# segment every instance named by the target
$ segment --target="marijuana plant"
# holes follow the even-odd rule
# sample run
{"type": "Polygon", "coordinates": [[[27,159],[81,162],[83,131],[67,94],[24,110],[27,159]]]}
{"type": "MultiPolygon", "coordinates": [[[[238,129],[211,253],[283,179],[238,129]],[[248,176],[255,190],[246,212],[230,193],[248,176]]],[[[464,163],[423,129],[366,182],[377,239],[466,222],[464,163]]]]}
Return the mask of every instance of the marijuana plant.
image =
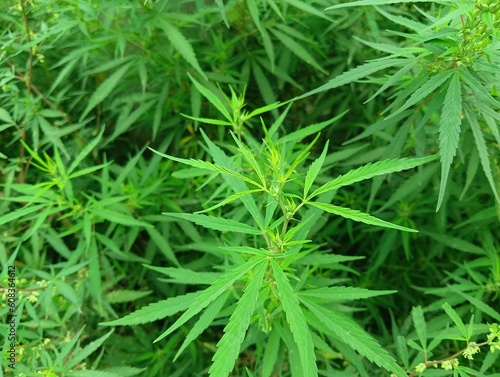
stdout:
{"type": "MultiPolygon", "coordinates": [[[[392,293],[392,291],[372,291],[362,288],[341,285],[333,278],[318,279],[318,274],[343,268],[340,263],[357,258],[338,255],[312,241],[311,232],[317,224],[331,214],[366,224],[409,232],[415,230],[380,219],[355,209],[338,206],[332,203],[337,190],[363,180],[416,167],[436,159],[432,156],[410,159],[392,159],[362,166],[332,180],[323,175],[325,160],[329,158],[327,140],[320,155],[305,170],[303,166],[319,138],[319,134],[303,148],[299,142],[316,134],[337,119],[308,126],[282,137],[277,136],[284,119],[282,115],[269,129],[262,127],[265,137],[261,144],[246,133],[236,134],[230,131],[235,144],[224,147],[234,152],[231,157],[200,129],[212,161],[180,158],[156,152],[165,158],[190,166],[192,172],[209,176],[209,180],[218,180],[217,196],[222,195],[222,201],[194,213],[164,213],[173,220],[192,222],[207,229],[215,230],[214,241],[203,249],[221,261],[214,271],[199,271],[178,267],[147,267],[169,277],[170,281],[180,284],[207,284],[206,289],[167,299],[150,305],[120,319],[102,324],[107,325],[135,325],[168,317],[180,312],[184,312],[156,341],[162,340],[199,314],[198,320],[192,325],[174,360],[201,334],[215,322],[224,325],[224,334],[218,343],[209,372],[213,376],[228,376],[233,369],[243,344],[247,347],[253,345],[260,350],[255,369],[261,376],[270,376],[275,369],[282,371],[289,367],[293,376],[317,376],[323,357],[318,351],[336,353],[330,347],[337,348],[360,369],[358,355],[347,350],[348,346],[376,364],[400,376],[406,375],[391,356],[367,333],[348,316],[342,313],[341,303],[392,293]],[[324,336],[335,340],[334,344],[325,343],[324,336]],[[267,342],[266,353],[257,343],[267,342]],[[233,209],[220,212],[231,205],[233,209]]],[[[259,109],[250,114],[256,114],[269,109],[259,109]]],[[[200,118],[196,120],[209,123],[208,119],[200,118]]]]}

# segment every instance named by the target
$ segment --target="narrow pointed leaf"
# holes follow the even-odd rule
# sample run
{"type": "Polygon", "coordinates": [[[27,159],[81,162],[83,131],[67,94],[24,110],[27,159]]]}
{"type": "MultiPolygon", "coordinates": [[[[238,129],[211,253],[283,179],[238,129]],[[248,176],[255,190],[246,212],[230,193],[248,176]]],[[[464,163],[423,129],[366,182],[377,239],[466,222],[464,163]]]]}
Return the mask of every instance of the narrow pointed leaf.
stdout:
{"type": "Polygon", "coordinates": [[[323,73],[327,75],[327,71],[319,65],[316,61],[306,49],[300,44],[293,39],[293,38],[286,34],[281,32],[276,29],[271,29],[271,31],[291,52],[304,61],[323,73]]]}
{"type": "Polygon", "coordinates": [[[322,186],[313,192],[307,199],[308,200],[318,195],[364,180],[372,178],[376,176],[388,174],[410,169],[421,165],[431,161],[436,160],[439,156],[434,155],[425,157],[410,159],[406,158],[400,159],[391,159],[368,164],[356,169],[352,170],[345,174],[338,177],[322,186]]]}
{"type": "Polygon", "coordinates": [[[167,38],[168,38],[172,45],[187,62],[205,79],[207,79],[206,75],[201,68],[196,57],[196,55],[190,42],[186,38],[179,30],[178,28],[169,22],[164,19],[158,18],[157,21],[160,28],[164,31],[167,38]]]}
{"type": "Polygon", "coordinates": [[[329,139],[324,148],[322,153],[319,158],[314,161],[310,166],[307,172],[305,180],[304,189],[304,198],[306,198],[309,191],[314,181],[318,175],[324,163],[329,143],[329,139]]]}
{"type": "Polygon", "coordinates": [[[181,354],[189,344],[193,341],[207,329],[214,320],[217,315],[221,310],[226,302],[229,292],[222,295],[210,304],[200,317],[196,324],[192,327],[175,356],[173,360],[175,361],[181,354]]]}
{"type": "MultiPolygon", "coordinates": [[[[209,149],[211,155],[214,161],[217,166],[233,171],[237,171],[237,170],[233,163],[222,150],[211,141],[204,132],[200,129],[203,137],[209,149]]],[[[246,195],[239,198],[260,228],[264,229],[262,215],[254,199],[251,195],[246,195]]],[[[242,179],[237,179],[227,175],[222,177],[235,193],[238,193],[248,191],[248,187],[242,179]]],[[[260,187],[258,183],[252,181],[255,186],[260,187]]]]}
{"type": "Polygon", "coordinates": [[[294,142],[302,141],[306,137],[317,133],[341,118],[348,112],[346,111],[333,118],[326,121],[315,124],[310,125],[299,130],[288,134],[278,140],[279,143],[294,142]]]}
{"type": "Polygon", "coordinates": [[[254,228],[247,224],[238,222],[234,220],[211,216],[199,214],[170,213],[169,213],[162,213],[167,216],[181,219],[193,222],[197,224],[206,228],[215,230],[233,232],[258,235],[261,235],[262,233],[258,228],[254,228]]]}
{"type": "Polygon", "coordinates": [[[198,91],[213,105],[214,105],[221,114],[232,124],[232,118],[229,112],[226,108],[222,101],[213,93],[207,88],[201,84],[188,73],[189,78],[193,83],[198,91]]]}
{"type": "Polygon", "coordinates": [[[217,377],[229,375],[239,354],[241,346],[250,323],[251,316],[253,315],[266,270],[268,265],[268,261],[264,260],[255,267],[254,273],[237,304],[236,308],[231,316],[227,325],[224,329],[224,335],[218,343],[216,352],[213,358],[213,363],[209,371],[209,375],[217,377]]]}
{"type": "Polygon", "coordinates": [[[344,217],[345,218],[371,225],[400,230],[410,232],[418,232],[417,230],[394,224],[380,219],[372,216],[366,213],[360,211],[325,203],[315,202],[309,202],[308,204],[323,210],[323,211],[344,217]]]}
{"type": "Polygon", "coordinates": [[[157,342],[173,332],[201,311],[233,285],[233,283],[244,275],[257,264],[258,264],[261,258],[257,257],[251,259],[245,263],[231,270],[219,278],[208,288],[201,293],[190,306],[186,312],[171,326],[153,342],[157,342]]]}
{"type": "Polygon", "coordinates": [[[317,303],[318,301],[333,302],[348,301],[368,298],[383,295],[396,293],[398,291],[380,290],[381,291],[372,290],[356,287],[335,286],[333,287],[326,287],[307,290],[299,292],[297,296],[315,299],[317,303]]]}
{"type": "Polygon", "coordinates": [[[271,263],[278,291],[280,301],[295,342],[300,352],[300,358],[305,376],[313,377],[318,375],[314,346],[311,334],[298,300],[292,287],[281,267],[271,258],[271,263]]]}
{"type": "Polygon", "coordinates": [[[99,104],[110,95],[113,90],[117,85],[123,77],[130,67],[131,63],[128,63],[119,69],[106,79],[96,90],[92,95],[86,107],[79,118],[79,122],[82,122],[83,120],[91,110],[99,104]]]}
{"type": "Polygon", "coordinates": [[[498,190],[493,177],[491,163],[488,154],[488,150],[485,139],[480,126],[474,114],[470,114],[469,110],[465,112],[465,116],[472,130],[473,136],[475,141],[481,164],[484,173],[489,183],[495,197],[498,203],[500,203],[500,198],[498,190]]]}
{"type": "Polygon", "coordinates": [[[153,303],[127,315],[124,317],[113,321],[101,322],[100,325],[105,326],[137,325],[155,321],[175,314],[188,308],[202,292],[193,292],[187,294],[173,297],[153,303]]]}
{"type": "Polygon", "coordinates": [[[230,195],[230,196],[219,203],[204,210],[195,212],[197,214],[206,213],[232,202],[244,196],[254,193],[264,191],[261,189],[253,189],[255,190],[250,190],[237,193],[230,195]]]}
{"type": "Polygon", "coordinates": [[[439,149],[441,161],[441,180],[438,197],[437,210],[441,206],[443,199],[451,165],[454,157],[458,148],[461,122],[462,108],[461,87],[458,73],[455,73],[452,77],[444,100],[442,112],[440,119],[439,132],[439,149]]]}
{"type": "Polygon", "coordinates": [[[165,158],[191,166],[197,168],[204,169],[226,175],[245,181],[254,185],[260,187],[259,183],[258,183],[247,177],[236,172],[233,166],[230,164],[231,168],[218,164],[214,164],[203,160],[187,159],[179,158],[162,153],[155,150],[151,148],[148,148],[153,152],[165,158]]]}
{"type": "Polygon", "coordinates": [[[303,300],[304,303],[310,310],[328,329],[345,343],[372,362],[395,374],[399,377],[407,377],[407,375],[390,355],[377,342],[377,341],[352,321],[340,315],[335,312],[322,307],[316,304],[303,300]]]}
{"type": "Polygon", "coordinates": [[[464,339],[467,339],[467,330],[462,320],[456,311],[446,302],[442,305],[442,307],[450,318],[454,323],[460,331],[464,337],[464,339]]]}
{"type": "Polygon", "coordinates": [[[423,350],[426,351],[427,349],[427,333],[426,324],[422,307],[418,306],[413,308],[411,313],[414,326],[419,340],[423,350]]]}
{"type": "Polygon", "coordinates": [[[400,113],[414,105],[423,100],[432,93],[444,83],[455,72],[451,70],[447,71],[441,72],[433,76],[423,85],[415,91],[405,103],[405,104],[396,111],[387,117],[386,120],[400,113]]]}
{"type": "Polygon", "coordinates": [[[390,58],[388,59],[382,59],[369,62],[345,72],[321,86],[298,97],[300,99],[332,89],[336,88],[349,83],[353,82],[377,72],[390,67],[396,67],[408,64],[408,59],[400,59],[390,58]]]}

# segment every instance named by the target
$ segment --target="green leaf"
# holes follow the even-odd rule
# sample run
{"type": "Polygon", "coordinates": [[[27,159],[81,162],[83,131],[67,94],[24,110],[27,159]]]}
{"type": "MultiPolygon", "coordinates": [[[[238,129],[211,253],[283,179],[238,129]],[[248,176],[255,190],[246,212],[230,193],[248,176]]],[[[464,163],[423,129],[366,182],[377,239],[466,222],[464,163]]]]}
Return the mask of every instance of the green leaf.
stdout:
{"type": "Polygon", "coordinates": [[[458,294],[464,298],[468,301],[477,309],[490,316],[496,320],[496,321],[500,321],[500,313],[487,304],[480,300],[466,293],[462,292],[456,288],[452,286],[449,286],[450,289],[458,294]]]}
{"type": "Polygon", "coordinates": [[[196,315],[227,290],[235,281],[239,279],[261,261],[261,257],[254,257],[245,263],[230,270],[219,278],[208,288],[201,293],[189,307],[187,311],[172,325],[153,342],[157,342],[170,334],[196,315]]]}
{"type": "Polygon", "coordinates": [[[464,338],[464,340],[468,340],[467,334],[467,330],[462,320],[456,311],[446,302],[442,305],[442,307],[450,318],[461,332],[464,338]]]}
{"type": "Polygon", "coordinates": [[[372,216],[368,214],[357,210],[353,210],[348,208],[336,206],[331,204],[316,202],[307,202],[311,205],[329,213],[341,216],[345,218],[371,225],[400,230],[410,232],[418,232],[417,230],[394,224],[380,219],[372,216]]]}
{"type": "Polygon", "coordinates": [[[17,219],[35,212],[40,210],[46,206],[41,204],[40,205],[36,205],[30,206],[15,210],[0,217],[0,225],[2,225],[10,222],[17,219]]]}
{"type": "Polygon", "coordinates": [[[228,120],[231,125],[233,121],[232,117],[222,101],[213,93],[209,89],[202,85],[188,73],[187,73],[190,79],[193,83],[198,91],[228,120]]]}
{"type": "Polygon", "coordinates": [[[454,157],[458,148],[462,113],[462,109],[461,86],[458,74],[456,71],[451,78],[446,95],[444,100],[442,112],[440,119],[439,132],[439,152],[441,160],[441,180],[438,198],[437,211],[442,203],[451,165],[454,157]]]}
{"type": "MultiPolygon", "coordinates": [[[[275,57],[274,48],[272,42],[266,29],[261,26],[259,15],[259,11],[255,2],[255,0],[247,0],[246,3],[251,16],[262,38],[263,45],[269,60],[271,72],[274,72],[275,66],[275,57]]],[[[259,84],[259,80],[256,73],[254,68],[254,73],[259,86],[262,93],[261,85],[259,84]]],[[[256,67],[257,64],[253,62],[256,67]]],[[[270,94],[274,95],[271,91],[270,94]]]]}
{"type": "Polygon", "coordinates": [[[205,79],[207,79],[206,75],[201,68],[199,64],[192,46],[190,42],[186,38],[179,30],[179,29],[166,20],[161,18],[157,18],[157,23],[160,28],[164,31],[167,38],[168,38],[172,45],[187,62],[205,79]]]}
{"type": "Polygon", "coordinates": [[[433,76],[424,84],[415,91],[405,103],[405,104],[396,111],[387,117],[386,119],[392,118],[410,107],[423,100],[429,95],[434,92],[435,92],[437,88],[441,86],[450,76],[454,74],[453,70],[441,72],[433,76]]]}
{"type": "MultiPolygon", "coordinates": [[[[241,174],[239,174],[231,163],[226,166],[217,163],[215,164],[208,162],[200,160],[190,159],[184,159],[171,156],[157,151],[153,149],[149,148],[153,152],[165,158],[191,166],[197,168],[204,169],[215,172],[225,175],[233,177],[247,182],[257,187],[261,187],[260,184],[245,176],[241,174]]],[[[231,161],[228,159],[229,163],[231,161]]]]}
{"type": "Polygon", "coordinates": [[[117,289],[106,293],[107,301],[111,304],[121,303],[128,302],[132,302],[149,295],[154,291],[138,291],[126,289],[117,289]]]}
{"type": "Polygon", "coordinates": [[[307,199],[308,201],[312,198],[326,192],[334,190],[344,186],[350,185],[354,183],[372,178],[376,176],[407,170],[435,160],[439,157],[436,155],[435,155],[411,159],[406,158],[400,159],[391,159],[368,164],[356,169],[352,170],[345,174],[338,177],[322,186],[313,192],[307,199]]]}
{"type": "Polygon", "coordinates": [[[254,312],[256,304],[268,264],[268,260],[264,260],[255,266],[255,270],[253,275],[245,289],[243,294],[237,303],[236,308],[230,318],[228,323],[224,329],[225,333],[217,345],[217,350],[213,358],[213,362],[209,371],[209,375],[220,377],[229,375],[239,354],[241,346],[250,323],[250,319],[254,312]]]}
{"type": "Polygon", "coordinates": [[[319,132],[331,124],[343,117],[347,112],[347,110],[342,113],[329,120],[302,128],[300,130],[290,133],[283,137],[278,140],[278,143],[297,142],[301,141],[308,136],[315,134],[319,132]]]}
{"type": "Polygon", "coordinates": [[[321,67],[305,48],[289,36],[273,28],[271,31],[291,52],[304,61],[323,73],[327,75],[327,71],[321,67]]]}
{"type": "Polygon", "coordinates": [[[324,147],[323,151],[319,158],[314,161],[310,166],[307,172],[305,180],[304,187],[303,197],[306,198],[310,188],[318,175],[324,163],[328,148],[329,140],[328,140],[324,147]]]}
{"type": "Polygon", "coordinates": [[[145,267],[169,276],[172,279],[161,279],[164,281],[172,282],[176,284],[204,285],[209,285],[213,283],[221,274],[212,272],[198,272],[183,268],[167,267],[160,267],[145,265],[145,267]]]}
{"type": "Polygon", "coordinates": [[[109,96],[126,73],[130,67],[131,63],[128,63],[119,69],[106,79],[96,90],[92,95],[86,107],[79,118],[79,122],[82,122],[91,110],[99,104],[109,96]]]}
{"type": "Polygon", "coordinates": [[[295,342],[300,352],[300,358],[305,376],[312,377],[317,376],[318,372],[316,364],[316,358],[311,334],[298,300],[292,287],[286,276],[274,259],[270,259],[278,291],[280,301],[295,342]]]}
{"type": "Polygon", "coordinates": [[[230,292],[228,291],[227,293],[220,296],[215,301],[208,305],[207,309],[203,312],[199,319],[190,330],[183,343],[177,352],[173,360],[174,361],[176,360],[189,344],[193,341],[207,329],[214,320],[217,315],[221,311],[223,307],[226,302],[230,292]]]}
{"type": "Polygon", "coordinates": [[[211,229],[222,231],[236,232],[241,233],[258,235],[262,235],[262,231],[247,224],[238,222],[234,220],[217,217],[198,214],[162,213],[167,216],[185,220],[193,222],[197,224],[206,228],[211,229]]]}
{"type": "Polygon", "coordinates": [[[204,210],[195,212],[197,214],[205,213],[208,212],[225,205],[244,196],[254,193],[264,191],[261,189],[253,189],[255,190],[250,190],[237,193],[231,195],[219,203],[204,210]]]}
{"type": "Polygon", "coordinates": [[[345,72],[321,86],[298,97],[297,99],[302,99],[310,96],[316,94],[353,82],[377,72],[390,67],[395,67],[405,65],[409,63],[408,59],[385,58],[369,62],[345,72]]]}
{"type": "Polygon", "coordinates": [[[326,287],[301,291],[298,294],[299,297],[303,297],[313,299],[317,302],[333,302],[348,301],[368,298],[383,295],[396,293],[398,291],[382,290],[378,291],[355,287],[334,286],[332,287],[326,287]]]}
{"type": "Polygon", "coordinates": [[[332,311],[310,302],[301,300],[311,311],[327,328],[331,332],[345,343],[372,362],[384,368],[389,371],[394,373],[399,377],[407,377],[407,375],[390,355],[367,333],[356,324],[350,320],[332,311]]]}
{"type": "Polygon", "coordinates": [[[273,371],[274,371],[274,367],[278,358],[279,351],[280,345],[280,337],[278,332],[273,328],[269,334],[267,342],[265,348],[265,350],[262,362],[262,371],[261,377],[270,377],[273,371]]]}
{"type": "Polygon", "coordinates": [[[102,218],[103,220],[113,222],[115,223],[133,227],[138,226],[140,227],[153,228],[153,225],[140,220],[134,218],[131,214],[127,214],[106,209],[100,208],[89,208],[90,212],[102,218]]]}
{"type": "Polygon", "coordinates": [[[415,329],[419,340],[425,353],[427,350],[427,333],[426,324],[423,311],[420,305],[416,307],[413,307],[411,314],[412,314],[412,318],[415,329]]]}
{"type": "Polygon", "coordinates": [[[475,115],[472,110],[467,109],[465,112],[465,116],[471,128],[476,145],[483,170],[492,190],[495,197],[498,203],[500,203],[500,196],[492,174],[492,169],[490,161],[488,154],[488,149],[484,137],[483,133],[475,115]]]}
{"type": "Polygon", "coordinates": [[[116,320],[99,323],[102,326],[109,326],[136,325],[151,322],[171,316],[179,312],[187,309],[202,292],[193,292],[173,297],[153,303],[127,315],[124,317],[116,320]]]}
{"type": "MultiPolygon", "coordinates": [[[[201,128],[200,131],[205,141],[209,148],[210,153],[216,165],[219,167],[233,171],[237,170],[231,160],[226,155],[224,151],[214,144],[207,136],[201,128]]],[[[262,215],[254,199],[251,195],[246,195],[239,198],[260,228],[264,229],[262,215]]],[[[222,177],[236,194],[237,193],[248,191],[248,188],[243,180],[226,175],[222,177]]],[[[253,184],[259,187],[260,185],[255,182],[253,184]]]]}
{"type": "Polygon", "coordinates": [[[71,369],[78,364],[83,361],[89,356],[97,350],[104,342],[114,331],[112,328],[110,331],[96,340],[91,342],[81,350],[75,352],[70,360],[64,362],[64,367],[70,369],[71,369]]]}
{"type": "Polygon", "coordinates": [[[158,230],[153,227],[150,228],[146,228],[146,230],[151,238],[151,239],[156,245],[160,251],[164,254],[166,258],[172,262],[177,266],[181,266],[177,259],[174,252],[171,247],[168,241],[158,230]]]}
{"type": "MultiPolygon", "coordinates": [[[[382,5],[402,3],[410,3],[429,2],[429,0],[358,0],[360,1],[355,1],[338,4],[327,8],[324,10],[330,10],[349,7],[365,6],[370,5],[382,5]]],[[[448,4],[450,1],[438,0],[433,0],[435,3],[448,4]]]]}

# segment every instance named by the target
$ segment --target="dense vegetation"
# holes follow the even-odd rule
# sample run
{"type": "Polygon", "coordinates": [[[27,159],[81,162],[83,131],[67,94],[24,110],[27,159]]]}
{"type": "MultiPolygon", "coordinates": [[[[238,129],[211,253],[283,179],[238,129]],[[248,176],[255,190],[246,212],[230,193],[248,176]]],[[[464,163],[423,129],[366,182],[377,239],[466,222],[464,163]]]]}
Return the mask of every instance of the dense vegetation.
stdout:
{"type": "Polygon", "coordinates": [[[4,0],[0,20],[0,229],[2,366],[0,375],[99,377],[146,376],[350,376],[500,376],[500,97],[500,2],[492,0],[437,1],[363,0],[168,0],[150,1],[75,0],[4,0]]]}

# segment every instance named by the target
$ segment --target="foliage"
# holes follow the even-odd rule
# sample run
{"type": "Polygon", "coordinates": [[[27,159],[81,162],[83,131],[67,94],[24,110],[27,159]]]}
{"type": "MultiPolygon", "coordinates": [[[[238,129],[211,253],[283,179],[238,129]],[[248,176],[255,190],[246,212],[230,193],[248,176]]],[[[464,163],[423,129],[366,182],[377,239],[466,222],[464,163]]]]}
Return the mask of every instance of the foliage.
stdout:
{"type": "MultiPolygon", "coordinates": [[[[500,8],[497,1],[303,0],[199,0],[126,2],[81,0],[8,0],[0,17],[0,243],[1,334],[7,334],[15,317],[16,376],[388,376],[499,376],[500,264],[499,73],[500,8]]],[[[13,372],[5,356],[0,376],[13,372]]],[[[6,336],[1,349],[12,347],[6,336]]]]}

